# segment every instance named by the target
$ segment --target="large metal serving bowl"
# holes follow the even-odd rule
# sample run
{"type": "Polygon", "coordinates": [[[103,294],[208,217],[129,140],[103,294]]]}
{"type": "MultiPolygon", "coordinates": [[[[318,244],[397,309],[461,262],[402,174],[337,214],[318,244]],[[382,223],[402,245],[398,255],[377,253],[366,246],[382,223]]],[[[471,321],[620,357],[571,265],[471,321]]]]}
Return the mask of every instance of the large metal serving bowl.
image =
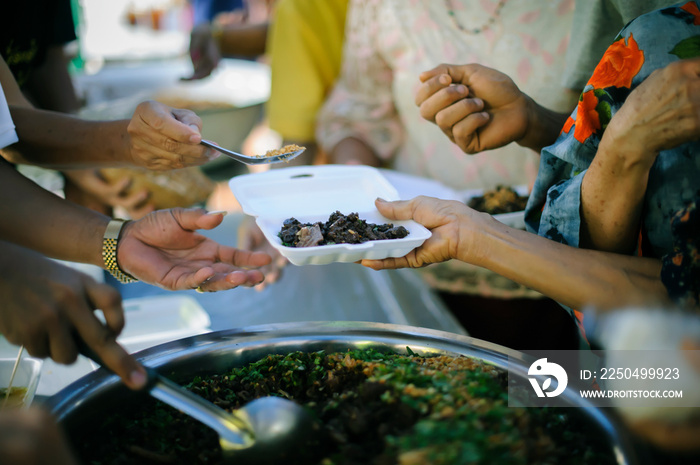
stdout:
{"type": "MultiPolygon", "coordinates": [[[[378,323],[356,322],[309,322],[266,325],[215,332],[183,339],[156,346],[138,353],[137,358],[143,363],[176,382],[190,381],[193,376],[225,372],[231,368],[258,360],[269,354],[284,354],[295,351],[343,351],[356,348],[368,348],[405,353],[408,346],[415,353],[423,355],[456,354],[474,357],[509,371],[510,376],[526,377],[530,363],[522,353],[473,338],[446,332],[415,327],[378,323]]],[[[48,405],[69,435],[80,435],[87,423],[97,421],[123,402],[137,401],[140,394],[127,390],[115,375],[101,369],[78,380],[49,399],[48,405]]],[[[630,445],[611,419],[600,410],[593,407],[567,389],[560,397],[566,405],[579,408],[590,421],[589,434],[606,438],[619,465],[637,463],[630,445]]]]}

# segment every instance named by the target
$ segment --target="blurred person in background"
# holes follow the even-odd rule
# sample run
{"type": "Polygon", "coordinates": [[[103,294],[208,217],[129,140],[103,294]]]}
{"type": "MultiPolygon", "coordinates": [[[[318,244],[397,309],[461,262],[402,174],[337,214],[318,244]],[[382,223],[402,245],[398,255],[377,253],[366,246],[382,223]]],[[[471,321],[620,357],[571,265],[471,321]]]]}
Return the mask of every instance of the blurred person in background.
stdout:
{"type": "MultiPolygon", "coordinates": [[[[574,0],[546,1],[504,0],[481,2],[470,0],[452,0],[436,2],[405,2],[398,0],[351,0],[349,4],[341,75],[318,116],[316,136],[320,146],[332,163],[357,163],[380,167],[435,180],[457,191],[472,189],[490,190],[500,185],[511,186],[530,185],[537,174],[538,154],[515,144],[469,157],[442,135],[440,130],[423,119],[414,104],[421,72],[443,62],[475,62],[508,69],[519,85],[534,93],[553,111],[569,111],[575,104],[576,94],[560,84],[573,16],[574,0]]],[[[423,277],[440,294],[447,306],[472,336],[518,349],[577,347],[577,327],[555,301],[495,273],[456,260],[419,270],[423,277]]],[[[453,92],[465,92],[465,86],[454,86],[453,92]]]]}
{"type": "MultiPolygon", "coordinates": [[[[306,147],[306,152],[285,166],[290,166],[324,162],[327,158],[319,149],[315,139],[315,131],[318,112],[329,94],[340,71],[348,0],[276,0],[270,22],[245,25],[220,25],[205,23],[195,28],[191,33],[190,53],[194,69],[192,79],[205,78],[216,68],[222,56],[241,56],[253,58],[264,54],[271,67],[271,85],[270,96],[265,107],[266,124],[281,137],[284,145],[295,144],[306,147]]],[[[246,219],[239,229],[239,247],[248,250],[261,250],[275,257],[274,265],[265,269],[266,283],[274,283],[287,261],[267,241],[252,220],[246,219]]]]}
{"type": "Polygon", "coordinates": [[[236,14],[240,16],[242,21],[247,14],[246,5],[246,0],[189,0],[192,8],[193,20],[194,26],[213,21],[219,14],[224,13],[236,14]]]}
{"type": "Polygon", "coordinates": [[[191,0],[194,17],[194,25],[190,35],[189,53],[193,66],[193,74],[183,79],[188,80],[203,79],[210,75],[220,63],[222,57],[232,57],[250,59],[257,59],[265,53],[270,20],[275,0],[191,0]]]}

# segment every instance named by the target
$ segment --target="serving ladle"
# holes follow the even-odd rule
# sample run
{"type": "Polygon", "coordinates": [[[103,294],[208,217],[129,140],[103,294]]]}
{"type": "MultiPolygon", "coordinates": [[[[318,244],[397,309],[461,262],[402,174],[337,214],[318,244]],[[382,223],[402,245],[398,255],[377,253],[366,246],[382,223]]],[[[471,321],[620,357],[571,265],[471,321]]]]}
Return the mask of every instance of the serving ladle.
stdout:
{"type": "Polygon", "coordinates": [[[296,150],[268,156],[264,155],[256,156],[247,156],[221,147],[208,140],[202,140],[200,144],[217,151],[235,160],[248,165],[270,164],[283,162],[287,162],[295,158],[305,151],[305,147],[302,147],[296,150]]]}
{"type": "MultiPolygon", "coordinates": [[[[148,383],[141,389],[153,397],[177,409],[208,426],[218,434],[224,462],[232,464],[273,464],[282,463],[295,455],[306,445],[317,439],[318,425],[305,409],[291,400],[272,396],[259,398],[230,413],[159,374],[153,368],[145,367],[148,383]]],[[[108,370],[100,358],[80,339],[78,343],[80,352],[108,370]]]]}

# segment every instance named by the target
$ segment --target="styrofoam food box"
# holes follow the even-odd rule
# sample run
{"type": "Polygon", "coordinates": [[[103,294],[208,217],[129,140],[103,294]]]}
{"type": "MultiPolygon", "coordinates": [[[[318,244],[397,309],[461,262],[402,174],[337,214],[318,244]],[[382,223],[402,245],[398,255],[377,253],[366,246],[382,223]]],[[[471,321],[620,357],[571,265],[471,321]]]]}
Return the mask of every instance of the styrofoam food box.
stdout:
{"type": "Polygon", "coordinates": [[[378,196],[386,200],[399,200],[396,190],[377,169],[365,166],[331,165],[283,167],[259,173],[236,176],[229,181],[231,190],[246,214],[256,217],[256,222],[269,242],[294,265],[325,264],[336,262],[355,262],[362,259],[378,259],[403,256],[423,243],[431,234],[429,230],[414,221],[390,221],[380,214],[373,203],[378,196]],[[335,210],[347,215],[354,212],[367,222],[379,224],[392,222],[395,226],[404,226],[409,232],[407,238],[372,241],[359,244],[338,244],[299,248],[283,246],[278,236],[284,220],[293,217],[303,223],[325,222],[335,210]]]}
{"type": "MultiPolygon", "coordinates": [[[[21,359],[13,382],[13,387],[25,387],[26,391],[23,402],[23,408],[28,408],[32,402],[36,392],[40,376],[42,365],[42,360],[26,356],[21,359]]],[[[0,358],[0,388],[6,389],[17,358],[0,358]]],[[[4,396],[0,398],[0,407],[4,400],[4,396]]]]}
{"type": "MultiPolygon", "coordinates": [[[[525,210],[514,212],[493,215],[494,218],[507,225],[513,228],[520,229],[526,229],[525,220],[525,210]]],[[[468,204],[473,197],[482,196],[485,191],[481,189],[462,190],[460,194],[464,202],[468,204]]],[[[524,185],[519,185],[511,187],[521,196],[527,196],[530,194],[528,186],[524,185]]]]}

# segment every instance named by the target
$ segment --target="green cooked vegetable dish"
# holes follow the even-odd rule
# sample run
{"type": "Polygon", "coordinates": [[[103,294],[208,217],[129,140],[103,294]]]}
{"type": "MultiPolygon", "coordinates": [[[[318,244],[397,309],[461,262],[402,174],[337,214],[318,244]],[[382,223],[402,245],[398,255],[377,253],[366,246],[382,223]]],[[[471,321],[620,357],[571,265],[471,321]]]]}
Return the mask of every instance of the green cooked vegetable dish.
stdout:
{"type": "MultiPolygon", "coordinates": [[[[615,464],[611,448],[600,439],[601,434],[574,408],[514,408],[507,405],[507,375],[504,371],[473,358],[445,356],[424,357],[413,354],[408,348],[408,354],[383,353],[371,350],[350,350],[346,353],[296,352],[285,355],[273,355],[223,374],[195,378],[185,387],[227,410],[235,409],[258,397],[272,395],[294,399],[314,413],[324,427],[315,445],[286,460],[284,464],[352,465],[385,464],[615,464]]],[[[216,433],[189,417],[153,399],[144,399],[132,408],[120,404],[111,415],[101,414],[94,424],[81,425],[81,436],[73,439],[75,448],[85,465],[220,464],[221,456],[216,433]]]]}

